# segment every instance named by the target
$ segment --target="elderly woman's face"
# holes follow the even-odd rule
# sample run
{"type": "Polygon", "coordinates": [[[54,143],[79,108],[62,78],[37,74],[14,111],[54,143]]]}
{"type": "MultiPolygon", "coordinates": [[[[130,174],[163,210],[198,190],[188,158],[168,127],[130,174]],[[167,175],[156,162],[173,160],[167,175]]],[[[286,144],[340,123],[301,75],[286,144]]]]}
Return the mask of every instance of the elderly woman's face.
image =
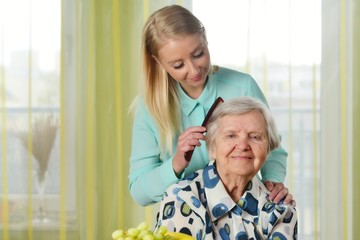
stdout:
{"type": "Polygon", "coordinates": [[[252,178],[258,171],[261,168],[267,157],[268,141],[265,125],[265,121],[261,113],[256,111],[252,111],[238,116],[225,116],[219,119],[218,120],[218,128],[213,145],[211,149],[211,154],[212,158],[216,159],[216,164],[219,174],[232,174],[252,178]]]}

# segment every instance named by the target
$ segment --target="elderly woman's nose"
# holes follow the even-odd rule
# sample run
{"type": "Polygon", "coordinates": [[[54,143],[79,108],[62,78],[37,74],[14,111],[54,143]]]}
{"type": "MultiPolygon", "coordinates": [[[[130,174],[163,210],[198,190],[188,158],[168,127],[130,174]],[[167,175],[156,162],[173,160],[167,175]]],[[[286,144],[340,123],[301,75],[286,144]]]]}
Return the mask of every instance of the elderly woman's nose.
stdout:
{"type": "Polygon", "coordinates": [[[248,139],[243,137],[239,138],[238,138],[236,142],[236,148],[243,150],[245,150],[249,148],[248,139]]]}

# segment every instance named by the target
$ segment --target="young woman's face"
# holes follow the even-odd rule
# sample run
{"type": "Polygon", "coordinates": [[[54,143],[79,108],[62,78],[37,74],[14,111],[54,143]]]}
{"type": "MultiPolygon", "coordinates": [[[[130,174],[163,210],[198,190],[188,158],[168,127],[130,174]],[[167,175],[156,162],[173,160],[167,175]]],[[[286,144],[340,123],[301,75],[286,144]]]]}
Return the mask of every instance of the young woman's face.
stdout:
{"type": "Polygon", "coordinates": [[[200,34],[194,34],[174,39],[169,39],[159,48],[157,60],[160,65],[178,82],[179,82],[186,93],[193,98],[198,98],[204,89],[205,83],[210,67],[210,57],[206,41],[205,41],[200,34]]]}
{"type": "Polygon", "coordinates": [[[218,129],[216,133],[214,144],[212,148],[211,157],[216,160],[217,169],[221,177],[243,177],[250,179],[255,175],[265,162],[267,155],[268,143],[264,117],[260,112],[253,111],[237,116],[224,116],[218,120],[218,129]]]}

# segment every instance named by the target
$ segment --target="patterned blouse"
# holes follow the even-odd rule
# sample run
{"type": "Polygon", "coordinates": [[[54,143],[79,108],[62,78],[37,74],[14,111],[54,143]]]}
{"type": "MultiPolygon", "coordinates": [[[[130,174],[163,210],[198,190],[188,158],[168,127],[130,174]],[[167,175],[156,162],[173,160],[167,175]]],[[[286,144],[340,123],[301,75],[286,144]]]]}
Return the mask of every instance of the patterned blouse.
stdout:
{"type": "Polygon", "coordinates": [[[166,192],[161,203],[157,226],[167,226],[169,231],[186,233],[193,236],[196,240],[205,239],[227,239],[231,240],[254,239],[297,239],[297,213],[294,207],[280,203],[276,204],[272,203],[268,198],[269,194],[262,182],[255,176],[249,183],[246,190],[238,203],[234,202],[227,192],[222,182],[217,174],[215,162],[211,161],[203,170],[199,170],[192,175],[176,184],[171,185],[166,192]]]}

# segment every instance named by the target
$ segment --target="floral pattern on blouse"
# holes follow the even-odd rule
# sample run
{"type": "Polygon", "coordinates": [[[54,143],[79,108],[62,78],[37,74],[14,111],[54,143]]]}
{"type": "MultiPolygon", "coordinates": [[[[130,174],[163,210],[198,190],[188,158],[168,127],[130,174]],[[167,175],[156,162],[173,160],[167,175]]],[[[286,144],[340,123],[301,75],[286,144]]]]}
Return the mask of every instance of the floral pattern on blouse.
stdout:
{"type": "Polygon", "coordinates": [[[263,183],[255,176],[249,183],[246,190],[238,203],[234,202],[227,192],[216,171],[216,165],[212,160],[204,169],[196,172],[192,175],[176,184],[171,185],[165,193],[161,202],[157,225],[157,227],[166,225],[169,231],[180,232],[191,235],[197,240],[204,239],[242,240],[243,239],[272,239],[276,240],[291,239],[297,239],[297,216],[296,209],[290,205],[286,205],[282,203],[275,204],[268,200],[269,193],[263,183]]]}

